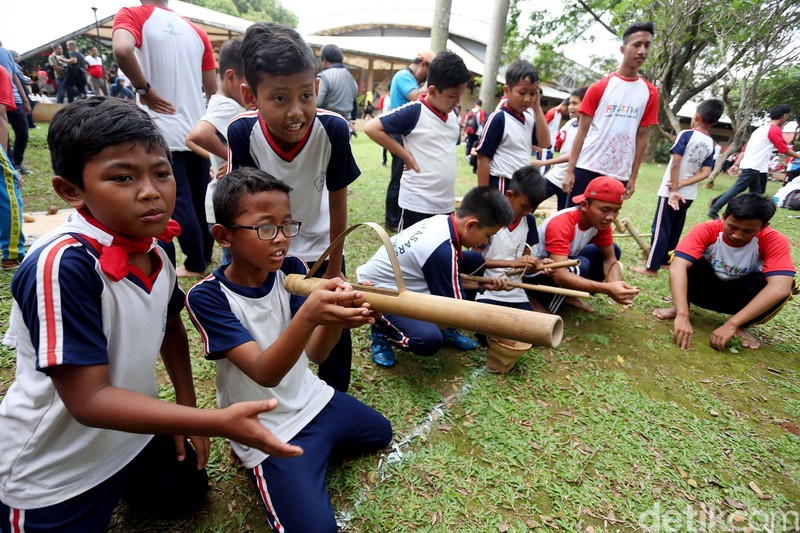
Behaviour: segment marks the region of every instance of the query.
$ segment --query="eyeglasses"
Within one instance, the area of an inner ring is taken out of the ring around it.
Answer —
[[[269,224],[264,224],[256,226],[232,224],[223,225],[226,227],[236,229],[246,229],[255,230],[259,239],[265,241],[272,240],[277,236],[278,230],[281,230],[284,236],[288,238],[298,235],[301,225],[301,221],[289,221],[281,225]]]

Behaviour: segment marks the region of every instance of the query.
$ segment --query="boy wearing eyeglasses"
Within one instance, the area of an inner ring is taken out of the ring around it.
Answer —
[[[189,314],[204,340],[205,357],[217,363],[217,401],[221,407],[252,399],[278,399],[278,408],[258,418],[278,439],[303,448],[304,454],[288,461],[231,440],[233,450],[243,463],[260,496],[269,523],[274,531],[336,531],[336,521],[325,482],[328,461],[333,450],[349,454],[372,452],[388,445],[392,435],[391,424],[381,414],[350,396],[330,387],[309,370],[308,361],[322,363],[338,340],[343,329],[376,322],[368,304],[353,308],[352,301],[363,296],[340,278],[327,280],[307,298],[291,295],[284,288],[285,275],[307,273],[303,261],[287,255],[292,238],[299,234],[301,223],[292,219],[288,185],[259,170],[241,167],[221,179],[213,200],[216,222],[211,231],[219,244],[230,251],[232,261],[193,287],[185,298]]]

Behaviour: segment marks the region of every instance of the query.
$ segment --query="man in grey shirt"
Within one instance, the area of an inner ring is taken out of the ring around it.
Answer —
[[[343,63],[343,55],[341,50],[337,45],[329,44],[322,47],[321,51],[322,71],[318,74],[319,84],[319,90],[317,100],[317,107],[341,114],[349,121],[354,120],[355,101],[357,93],[357,84]]]

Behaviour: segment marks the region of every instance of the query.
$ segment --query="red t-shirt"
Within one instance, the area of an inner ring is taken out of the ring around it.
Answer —
[[[4,67],[0,66],[0,105],[5,105],[7,110],[14,111],[16,108],[11,80],[9,74]]]

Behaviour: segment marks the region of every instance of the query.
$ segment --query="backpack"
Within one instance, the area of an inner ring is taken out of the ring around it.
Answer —
[[[468,135],[475,135],[477,131],[479,124],[477,116],[474,112],[471,111],[466,114],[464,125],[465,123],[465,133]]]
[[[800,210],[800,189],[797,189],[790,192],[785,198],[781,206],[793,210]]]

